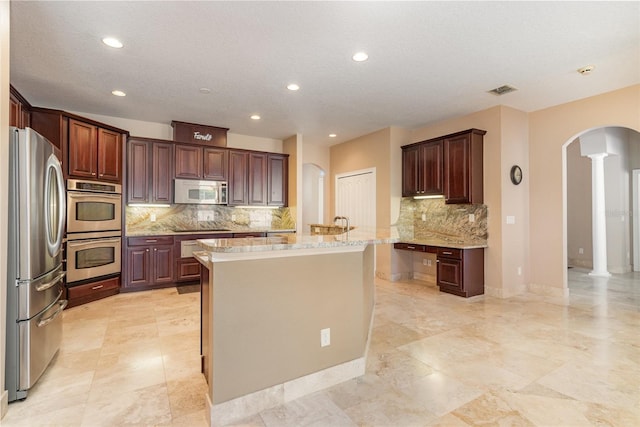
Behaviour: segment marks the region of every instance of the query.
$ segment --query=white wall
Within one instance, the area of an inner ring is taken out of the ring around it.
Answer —
[[[7,251],[7,231],[8,213],[6,207],[8,203],[8,143],[9,133],[8,129],[9,119],[9,105],[8,100],[10,95],[9,86],[10,62],[9,42],[10,28],[10,1],[0,1],[0,98],[3,102],[0,102],[0,208],[0,256],[0,419],[6,414],[7,408],[8,393],[5,389],[5,360],[6,320],[5,316],[6,310],[6,295],[7,285],[6,281]]]
[[[567,155],[567,245],[568,265],[574,267],[593,268],[592,234],[592,196],[591,163],[590,159],[581,155],[581,137],[569,144],[566,151]],[[584,253],[579,253],[581,248]]]
[[[608,156],[604,160],[607,243],[607,266],[610,273],[623,273],[631,271],[631,236],[630,194],[629,143],[627,130],[622,128],[606,128],[607,143],[609,151],[617,154]]]

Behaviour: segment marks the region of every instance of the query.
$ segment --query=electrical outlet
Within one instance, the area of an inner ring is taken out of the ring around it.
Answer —
[[[516,223],[515,216],[506,216],[506,224],[514,224]]]
[[[231,215],[231,219],[234,223],[236,220],[236,215]]]
[[[156,220],[156,215],[155,213],[151,213],[150,216],[150,220],[151,222],[155,222]]]
[[[421,218],[423,222],[426,221],[426,213],[422,213]]]
[[[517,268],[517,272],[518,276],[521,276],[522,274],[522,269],[520,266]]]
[[[433,260],[429,259],[427,261],[427,266],[431,267],[432,265],[432,261]]]
[[[422,260],[422,264],[426,266],[428,265],[428,261],[430,260],[427,260],[426,258]]]
[[[468,216],[469,222],[473,223],[474,221],[475,223],[475,214],[469,214]]]
[[[584,248],[579,248],[578,250],[579,254],[584,254]]]
[[[325,347],[330,345],[330,328],[325,328],[320,331],[320,343],[321,347]]]

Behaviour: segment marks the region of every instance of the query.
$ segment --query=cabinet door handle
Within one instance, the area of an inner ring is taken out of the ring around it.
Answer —
[[[146,252],[149,252],[149,249],[146,249]]]
[[[452,252],[445,251],[441,252],[445,255],[452,255]]]
[[[415,248],[415,246],[407,246],[407,250],[408,249],[414,250]]]
[[[156,243],[157,241],[157,239],[149,239],[144,241],[147,243]]]
[[[97,290],[102,288],[105,286],[103,285],[96,285],[98,286],[94,286],[90,289],[94,290]]]

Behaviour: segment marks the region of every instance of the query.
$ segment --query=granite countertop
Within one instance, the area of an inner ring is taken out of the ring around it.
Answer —
[[[396,229],[392,228],[374,230],[356,229],[344,234],[334,235],[291,234],[277,237],[255,238],[213,239],[201,239],[197,241],[203,249],[210,252],[221,253],[259,252],[270,251],[302,249],[327,248],[376,244],[394,243],[400,241]]]
[[[154,236],[170,236],[193,235],[205,235],[212,234],[210,235],[237,233],[250,233],[248,232],[256,233],[260,232],[269,233],[295,233],[296,229],[271,229],[253,228],[255,229],[211,230],[195,230],[181,231],[159,230],[125,231],[125,237]]]
[[[437,237],[429,237],[417,239],[412,237],[410,238],[401,238],[399,242],[412,244],[459,249],[468,249],[487,248],[488,246],[486,242],[471,241],[467,242],[462,240],[453,240],[445,239]]]

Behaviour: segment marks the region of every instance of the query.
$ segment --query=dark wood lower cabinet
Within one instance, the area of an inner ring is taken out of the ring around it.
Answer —
[[[176,263],[177,266],[176,271],[176,282],[196,282],[200,279],[201,269],[201,265],[195,258],[189,257],[191,258],[179,258]]]
[[[69,302],[67,308],[73,307],[103,298],[114,295],[120,292],[120,276],[117,276],[99,281],[75,286],[68,287],[67,292],[67,298]]]
[[[437,284],[440,291],[453,294],[464,297],[470,297],[484,294],[484,248],[463,249],[439,247],[402,242],[393,244],[395,249],[405,250],[415,252],[437,253]]]
[[[464,297],[470,297],[484,294],[484,248],[468,249],[460,249],[438,248],[437,263],[437,283],[441,291]]]
[[[175,281],[174,270],[174,240],[173,236],[150,236],[146,237],[131,237],[127,238],[126,261],[125,277],[123,282],[122,291],[132,291],[164,287],[173,285]]]

